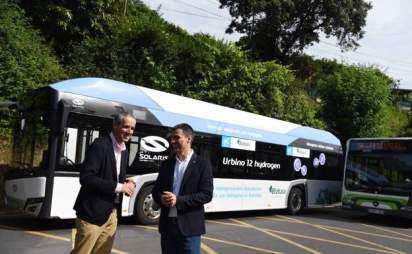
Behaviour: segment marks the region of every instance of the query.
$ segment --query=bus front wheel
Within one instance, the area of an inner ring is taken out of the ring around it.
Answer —
[[[159,220],[160,216],[160,208],[155,205],[154,206],[154,201],[151,193],[153,186],[150,186],[143,188],[139,194],[137,199],[135,203],[135,215],[137,222],[142,224],[144,225],[157,224]]]
[[[288,204],[287,208],[288,212],[292,215],[296,215],[300,213],[303,210],[304,206],[304,199],[302,190],[299,188],[296,187],[291,189],[288,199]]]

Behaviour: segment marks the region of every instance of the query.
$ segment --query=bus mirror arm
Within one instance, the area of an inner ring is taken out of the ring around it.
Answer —
[[[59,123],[60,121],[59,131],[60,133],[63,132],[67,124],[69,114],[70,110],[70,105],[65,102],[62,100],[61,102],[60,100],[59,112],[60,118],[61,116]]]

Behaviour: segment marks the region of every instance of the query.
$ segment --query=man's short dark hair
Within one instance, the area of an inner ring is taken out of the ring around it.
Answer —
[[[120,113],[114,116],[113,123],[114,125],[118,126],[123,123],[124,119],[129,118],[129,117],[135,119],[132,115],[126,112],[122,112],[124,113]]]
[[[194,139],[194,132],[193,128],[188,124],[186,123],[182,123],[177,125],[172,128],[172,132],[178,130],[176,129],[181,129],[183,133],[187,136],[191,137],[192,143]]]

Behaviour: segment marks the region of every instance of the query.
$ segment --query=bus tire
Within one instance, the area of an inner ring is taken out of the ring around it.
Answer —
[[[137,222],[141,224],[146,225],[157,224],[159,220],[160,216],[160,210],[157,206],[153,207],[154,201],[151,193],[153,186],[147,186],[141,190],[135,203],[135,212],[134,214]]]
[[[288,209],[289,214],[294,215],[300,214],[304,207],[304,199],[302,190],[299,188],[295,187],[293,188],[292,188],[289,194],[287,206],[287,211]]]

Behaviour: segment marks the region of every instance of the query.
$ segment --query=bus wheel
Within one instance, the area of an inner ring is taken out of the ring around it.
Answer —
[[[303,193],[301,189],[296,187],[291,189],[288,199],[288,204],[287,208],[288,212],[292,215],[296,215],[302,211],[304,206],[304,202]]]
[[[149,186],[142,189],[142,190],[139,194],[137,199],[135,203],[135,215],[137,222],[138,222],[144,225],[155,224],[157,224],[160,217],[160,208],[154,207],[156,208],[153,207],[154,201],[151,193],[153,186]]]

